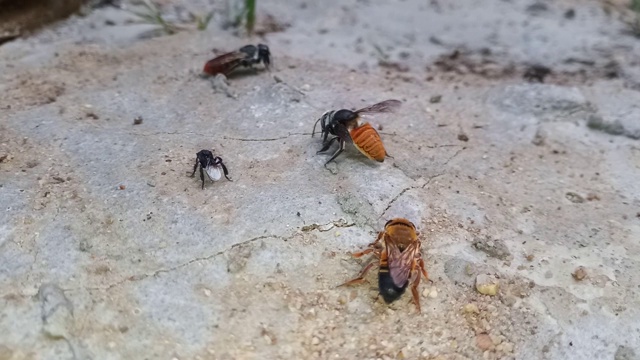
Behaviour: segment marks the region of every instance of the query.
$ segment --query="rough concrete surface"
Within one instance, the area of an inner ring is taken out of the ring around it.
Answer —
[[[640,359],[640,143],[633,136],[640,127],[640,40],[631,34],[622,8],[598,1],[382,1],[259,1],[258,26],[270,16],[285,30],[243,39],[222,28],[224,3],[163,1],[161,9],[178,22],[184,9],[195,12],[217,11],[205,32],[188,27],[171,36],[149,36],[154,27],[113,6],[101,8],[0,46],[0,359],[27,359]],[[387,220],[400,215],[413,221],[421,233],[425,261],[433,282],[421,283],[422,314],[416,314],[409,293],[389,306],[377,298],[375,271],[359,287],[335,287],[356,275],[364,262],[348,255],[370,243]],[[404,101],[398,114],[371,117],[392,157],[376,164],[351,148],[325,168],[328,155],[316,155],[321,139],[309,136],[314,122],[325,110],[360,107],[391,97]],[[214,48],[221,52],[259,41],[269,45],[275,62],[271,71],[250,72],[229,78],[230,98],[198,74]],[[190,178],[196,151],[212,147],[228,166],[234,181],[208,182],[202,191],[198,177]],[[551,68],[543,83],[529,83],[522,78],[531,64]],[[478,284],[496,287],[496,296],[482,295],[475,288]]]

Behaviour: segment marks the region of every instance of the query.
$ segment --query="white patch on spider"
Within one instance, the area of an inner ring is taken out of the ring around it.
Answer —
[[[219,165],[210,165],[205,168],[205,170],[208,176],[212,181],[216,181],[220,180],[221,177],[223,172],[221,166]]]

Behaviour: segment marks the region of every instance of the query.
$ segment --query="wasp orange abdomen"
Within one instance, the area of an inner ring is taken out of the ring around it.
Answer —
[[[356,147],[362,153],[369,158],[379,162],[383,162],[386,155],[386,151],[379,135],[375,129],[368,123],[366,123],[358,127],[357,127],[350,131],[350,135]]]

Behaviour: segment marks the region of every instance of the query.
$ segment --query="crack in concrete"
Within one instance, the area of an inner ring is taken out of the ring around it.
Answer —
[[[230,140],[252,142],[264,142],[281,140],[286,139],[292,136],[311,135],[311,132],[294,133],[290,133],[287,135],[271,138],[241,138],[225,136],[221,138],[216,138],[204,133],[186,132],[177,132],[157,132],[147,133],[131,132],[127,132],[128,135],[141,136],[147,137],[148,136],[173,135],[186,136],[192,136],[207,137],[213,141]]]
[[[125,283],[138,281],[153,277],[161,273],[168,273],[188,266],[196,262],[210,260],[221,255],[223,255],[227,252],[237,247],[245,245],[260,240],[269,238],[280,239],[285,241],[289,239],[281,236],[271,235],[262,235],[234,244],[230,247],[209,255],[201,257],[197,257],[179,265],[166,269],[159,269],[151,273],[146,274],[132,275],[126,278],[105,287],[84,287],[63,289],[64,292],[71,291],[81,290],[96,291],[94,290],[108,291]]]
[[[274,141],[280,140],[288,138],[292,136],[305,135],[311,135],[311,133],[290,133],[286,136],[284,136],[273,138],[237,138],[224,136],[223,139],[228,140],[245,141],[249,142]]]
[[[210,260],[224,254],[229,251],[237,247],[252,243],[256,241],[270,238],[288,241],[297,235],[293,234],[292,236],[286,237],[275,235],[264,235],[256,237],[234,244],[228,248],[219,251],[210,255],[201,257],[197,257],[179,265],[166,269],[159,269],[151,273],[146,274],[132,275],[126,278],[105,287],[90,287],[68,288],[62,289],[64,292],[81,290],[94,291],[108,291],[127,282],[133,282],[143,280],[157,275],[163,273],[168,273],[188,266],[196,262]],[[343,218],[326,224],[314,224],[303,227],[301,231],[306,232],[317,230],[321,232],[325,232],[335,228],[343,228],[352,227],[356,225],[355,223],[347,223]],[[326,229],[322,229],[327,226],[332,226]]]
[[[294,233],[293,235],[286,237],[275,235],[264,235],[256,237],[234,244],[228,248],[219,251],[210,255],[201,257],[197,257],[186,262],[170,268],[157,270],[147,274],[132,275],[119,281],[104,287],[90,287],[68,288],[62,289],[64,292],[81,290],[94,291],[108,291],[127,282],[133,282],[143,280],[157,275],[163,273],[168,273],[188,266],[196,262],[210,260],[224,254],[233,249],[260,240],[271,238],[287,241],[296,236]],[[356,226],[356,223],[348,223],[345,219],[340,219],[324,224],[313,224],[303,227],[301,230],[305,232],[316,230],[323,232],[329,231],[334,228],[344,228]],[[330,228],[322,229],[327,226]]]
[[[465,146],[460,149],[457,150],[456,153],[455,153],[444,162],[443,165],[444,166],[446,165],[457,156],[464,150],[468,147]]]
[[[302,232],[308,232],[312,231],[317,230],[321,232],[325,232],[329,231],[334,228],[343,228],[352,227],[356,225],[355,223],[347,223],[345,220],[341,219],[339,220],[330,222],[326,224],[318,224],[314,223],[310,225],[303,226],[301,229]],[[327,228],[327,226],[331,226]]]
[[[437,174],[432,176],[427,179],[426,182],[421,185],[417,186],[410,186],[405,188],[397,195],[391,200],[385,209],[379,217],[383,217],[393,204],[403,195],[408,191],[419,188],[423,188],[427,186],[433,179],[441,176],[445,174],[444,172]],[[464,150],[468,148],[465,146],[459,149],[441,165],[445,166],[452,160],[457,156]],[[396,166],[404,175],[410,178],[404,171],[401,167]],[[459,145],[441,145],[436,147],[457,146],[461,146]]]
[[[441,145],[435,144],[437,145],[421,145],[419,146],[424,147],[432,149],[450,147],[464,147],[463,145],[455,144],[439,144]],[[406,138],[399,134],[395,133],[379,132],[379,134],[380,134],[393,137],[398,138],[405,142],[412,144],[416,143],[416,141],[412,141]]]
[[[416,186],[410,186],[405,188],[397,195],[390,201],[380,216],[380,218],[382,218],[394,203],[403,195],[407,192],[407,191],[426,187],[432,180],[445,174],[444,172],[442,173],[436,174],[429,177],[423,184]]]

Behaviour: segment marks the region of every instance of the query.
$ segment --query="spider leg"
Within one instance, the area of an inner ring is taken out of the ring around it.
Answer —
[[[227,175],[229,174],[227,169],[223,162],[221,160],[220,162],[220,166],[221,164],[224,174],[225,178],[227,178],[227,180],[232,181],[234,181]]]
[[[204,179],[204,173],[203,168],[204,167],[200,166],[200,176],[202,183],[202,189],[204,189],[205,180]]]
[[[196,160],[196,164],[195,162],[193,173],[192,172],[191,177],[194,177],[196,171],[199,163],[199,159],[197,157]]]
[[[323,152],[327,150],[336,139],[338,139],[338,137],[334,137],[329,141],[324,143],[322,149],[317,152],[316,154],[322,153]]]
[[[340,153],[344,151],[346,142],[344,140],[340,139],[340,147],[333,155],[325,164],[325,166],[336,158]],[[337,138],[332,139],[333,140]]]

